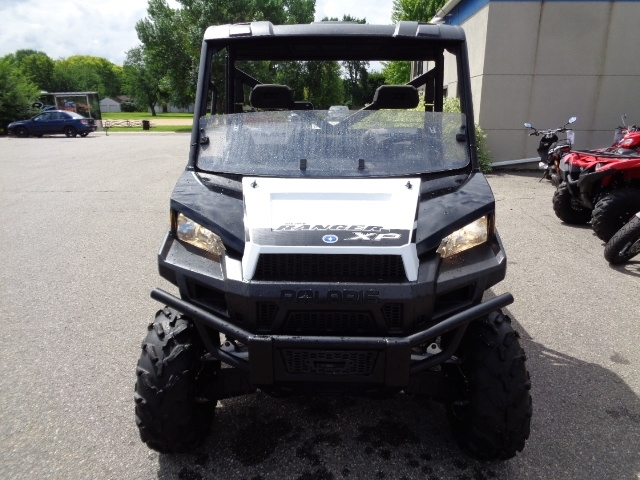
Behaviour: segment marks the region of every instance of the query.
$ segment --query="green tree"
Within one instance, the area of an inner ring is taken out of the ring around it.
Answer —
[[[54,61],[49,56],[42,52],[37,52],[28,56],[24,57],[20,63],[20,68],[25,75],[42,90],[46,91],[50,91],[53,84]]]
[[[407,61],[393,61],[389,62],[383,62],[383,68],[382,73],[385,78],[385,82],[392,85],[399,84],[404,84],[410,81],[411,62]]]
[[[84,91],[97,91],[100,97],[116,96],[122,93],[123,68],[103,58],[99,57],[78,55],[55,61],[54,62],[52,89],[59,92]]]
[[[7,125],[12,122],[29,116],[34,113],[31,105],[37,100],[40,93],[39,88],[16,67],[12,59],[4,57],[0,62],[0,126],[3,132],[6,132]]]
[[[2,59],[10,62],[15,67],[20,69],[24,75],[28,78],[42,90],[49,90],[51,84],[53,73],[53,60],[43,52],[30,49],[21,49],[11,54],[5,55]]]
[[[172,9],[165,0],[149,0],[147,12],[148,16],[136,24],[136,31],[147,55],[148,61],[157,71],[162,73],[171,93],[171,103],[180,106],[186,106],[192,103],[195,97],[195,90],[202,37],[206,28],[211,25],[263,20],[268,20],[276,24],[310,23],[313,19],[315,8],[315,0],[179,0],[182,8]]]
[[[134,100],[137,105],[147,107],[151,110],[152,116],[156,116],[155,106],[160,99],[161,91],[160,86],[162,79],[157,73],[153,71],[153,66],[149,65],[148,59],[143,48],[139,46],[128,51],[123,66],[125,77],[125,90]]]
[[[385,75],[381,72],[372,72],[368,73],[364,87],[363,95],[366,100],[366,103],[370,103],[374,96],[376,89],[380,86],[385,84]]]
[[[20,65],[25,58],[32,55],[37,54],[42,52],[36,50],[30,49],[19,49],[13,55],[17,64]]]
[[[307,76],[306,80],[308,91],[307,99],[314,105],[316,109],[327,109],[330,105],[342,104],[344,99],[344,91],[343,82],[340,76],[340,66],[338,62],[332,61],[311,61],[306,63],[306,72]]]
[[[341,62],[344,73],[344,103],[350,106],[357,107],[361,107],[370,102],[372,97],[367,90],[369,62],[356,60],[352,61],[345,61]],[[366,18],[358,18],[348,14],[344,14],[341,21],[361,24],[366,24]],[[337,17],[328,18],[326,17],[321,21],[340,21]]]
[[[394,0],[392,10],[392,21],[395,22],[405,20],[409,21],[428,22],[435,16],[437,12],[446,2],[446,0]]]
[[[149,0],[148,9],[148,16],[136,24],[136,30],[145,53],[145,61],[148,67],[157,73],[163,80],[164,90],[169,92],[169,102],[179,106],[186,106],[194,101],[200,48],[195,40],[198,27],[192,11],[193,5],[174,10],[163,0]],[[200,3],[199,0],[186,2],[192,4]],[[199,33],[201,43],[203,30]]]

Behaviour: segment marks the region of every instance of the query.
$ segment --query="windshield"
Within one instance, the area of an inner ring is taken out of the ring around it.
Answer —
[[[200,148],[198,168],[205,171],[246,175],[272,175],[298,177],[349,177],[394,176],[446,171],[463,168],[469,163],[469,154],[464,133],[465,118],[463,114],[406,110],[363,110],[343,112],[347,115],[337,117],[326,110],[310,111],[267,111],[200,117],[200,127],[209,141]]]

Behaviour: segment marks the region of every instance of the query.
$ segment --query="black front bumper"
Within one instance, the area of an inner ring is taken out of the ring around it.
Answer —
[[[424,330],[405,337],[374,337],[265,335],[251,333],[233,324],[227,319],[209,312],[189,302],[176,297],[160,289],[153,289],[151,297],[191,317],[196,323],[210,354],[222,362],[247,372],[250,383],[258,387],[303,382],[346,382],[393,387],[404,387],[410,384],[410,377],[442,363],[451,358],[458,346],[468,323],[512,303],[514,297],[507,293],[466,309]],[[224,350],[220,345],[214,345],[206,334],[207,327],[241,343],[248,348],[248,360]],[[448,332],[453,336],[444,350],[416,361],[412,361],[412,350],[415,346],[428,344]],[[291,365],[296,367],[292,373]]]

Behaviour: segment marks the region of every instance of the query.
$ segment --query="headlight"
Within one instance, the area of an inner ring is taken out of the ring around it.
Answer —
[[[175,234],[179,240],[201,249],[209,253],[215,257],[219,258],[223,255],[225,248],[219,236],[197,223],[187,217],[181,213],[178,213],[175,222]]]
[[[437,250],[442,258],[447,258],[461,252],[486,242],[488,238],[489,223],[487,215],[479,219],[456,231],[444,238]]]

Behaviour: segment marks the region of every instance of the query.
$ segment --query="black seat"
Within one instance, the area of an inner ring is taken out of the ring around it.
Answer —
[[[251,91],[249,101],[252,107],[262,109],[290,109],[294,103],[292,90],[287,85],[263,84],[258,84]]]
[[[413,109],[417,107],[419,103],[419,96],[418,91],[413,85],[383,85],[378,87],[373,98],[373,102],[368,109]]]

